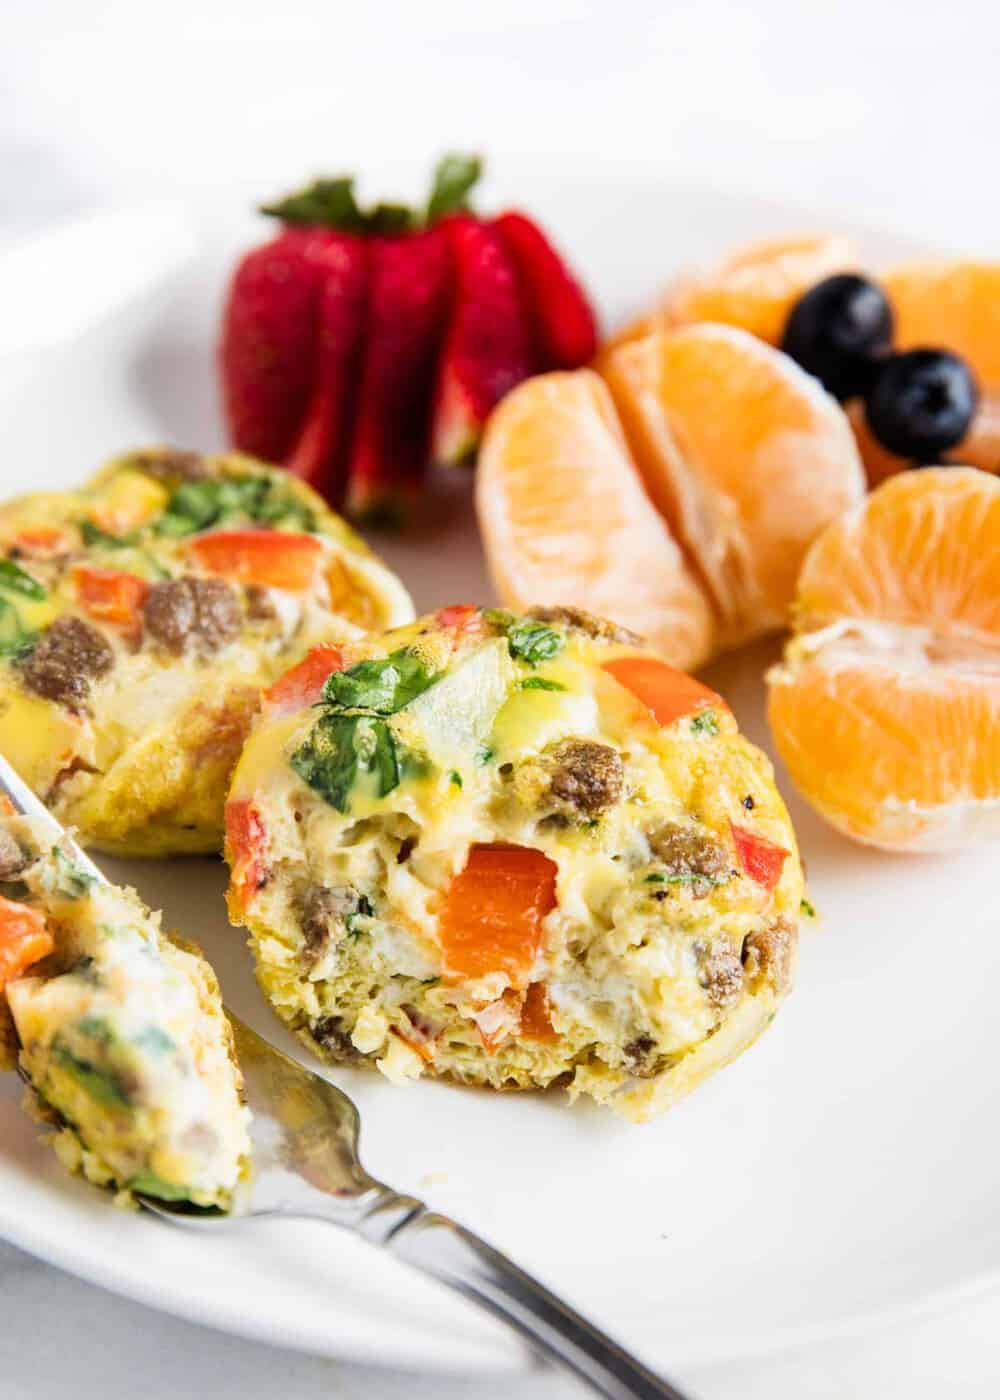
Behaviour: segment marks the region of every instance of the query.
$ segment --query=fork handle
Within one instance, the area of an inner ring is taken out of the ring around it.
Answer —
[[[413,1267],[429,1275],[467,1297],[518,1331],[536,1350],[573,1371],[590,1389],[610,1400],[690,1400],[680,1390],[658,1376],[522,1269],[486,1242],[445,1215],[429,1210],[413,1199],[396,1197],[384,1215],[379,1209],[366,1221],[362,1233]],[[388,1228],[378,1226],[379,1217]]]

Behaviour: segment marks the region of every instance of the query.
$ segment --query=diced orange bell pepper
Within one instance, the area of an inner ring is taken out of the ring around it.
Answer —
[[[542,940],[542,921],[556,905],[556,864],[538,849],[493,843],[472,845],[465,868],[454,877],[445,896],[439,917],[439,930],[446,975],[450,980],[477,978],[492,972],[506,972],[513,986],[526,986]]]
[[[267,880],[266,856],[266,833],[257,808],[253,800],[229,800],[225,807],[226,858],[230,867],[230,887],[240,909],[244,908]]]
[[[25,904],[12,901],[0,896],[0,994],[7,984],[19,977],[29,968],[53,951],[54,941],[47,929],[44,918],[39,911]]]
[[[558,1035],[551,1021],[550,1006],[547,989],[543,982],[533,982],[528,986],[521,1012],[520,1033],[522,1037],[541,1042],[552,1042],[558,1039]]]
[[[657,723],[664,726],[704,708],[728,709],[726,703],[719,695],[690,676],[653,657],[641,656],[621,656],[604,663],[603,668],[650,710]]]
[[[211,532],[191,539],[189,548],[201,566],[211,573],[239,582],[299,592],[307,591],[317,581],[323,546],[315,536],[274,530],[235,530]]]
[[[50,558],[65,552],[70,548],[76,536],[74,531],[72,536],[67,529],[57,526],[41,526],[29,527],[20,530],[16,535],[16,544],[21,550],[30,555],[41,558]]]
[[[749,878],[769,891],[773,891],[781,877],[784,863],[789,854],[787,850],[769,840],[733,823],[730,823],[740,867]]]
[[[136,628],[143,604],[150,588],[148,581],[130,573],[81,566],[73,570],[73,577],[79,602],[86,612],[95,619],[128,628]]]
[[[263,694],[264,706],[269,714],[288,714],[316,703],[319,699],[325,682],[329,675],[343,668],[343,657],[339,648],[329,644],[322,644],[308,651],[305,657],[276,680]]]

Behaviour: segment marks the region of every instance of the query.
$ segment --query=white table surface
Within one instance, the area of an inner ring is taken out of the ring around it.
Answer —
[[[996,254],[1000,241],[1000,198],[994,169],[1000,116],[1000,11],[993,0],[848,0],[822,5],[795,0],[627,0],[601,4],[556,0],[498,0],[487,6],[448,0],[341,4],[338,0],[177,0],[155,7],[130,0],[5,0],[0,69],[0,243],[71,212],[152,195],[172,197],[207,188],[223,173],[244,178],[260,168],[286,168],[290,177],[328,164],[331,147],[390,147],[426,166],[436,152],[453,146],[650,160],[726,187],[749,188],[817,209],[849,209],[868,226],[883,225],[944,246]],[[312,1400],[479,1400],[498,1395],[555,1400],[580,1392],[547,1374],[522,1382],[443,1381],[344,1366],[227,1338],[114,1298],[0,1243],[0,1394],[4,1400],[164,1400],[192,1396]],[[926,1319],[760,1361],[711,1367],[679,1377],[703,1400],[911,1400],[994,1397],[1000,1392],[1000,1296],[991,1296]]]

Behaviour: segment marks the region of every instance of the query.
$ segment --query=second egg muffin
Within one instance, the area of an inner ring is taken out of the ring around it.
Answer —
[[[240,455],[209,457],[157,448],[121,457],[77,491],[26,494],[0,507],[0,748],[61,820],[76,826],[83,841],[119,854],[159,855],[220,849],[224,793],[261,690],[322,637],[347,641],[411,618],[413,609],[402,585],[308,487],[285,473]]]

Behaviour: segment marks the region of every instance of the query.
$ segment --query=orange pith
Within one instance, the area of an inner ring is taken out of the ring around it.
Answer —
[[[864,493],[864,475],[849,425],[840,407],[787,357],[734,327],[704,324],[656,335],[621,347],[608,358],[606,372],[631,445],[651,497],[698,568],[720,616],[725,644],[735,644],[784,624],[802,557],[816,534]]]
[[[1000,481],[975,470],[955,467],[898,474],[816,540],[801,573],[796,609],[800,632],[787,646],[784,662],[770,674],[769,716],[777,748],[802,792],[836,827],[861,840],[892,849],[943,849],[1000,831]]]

